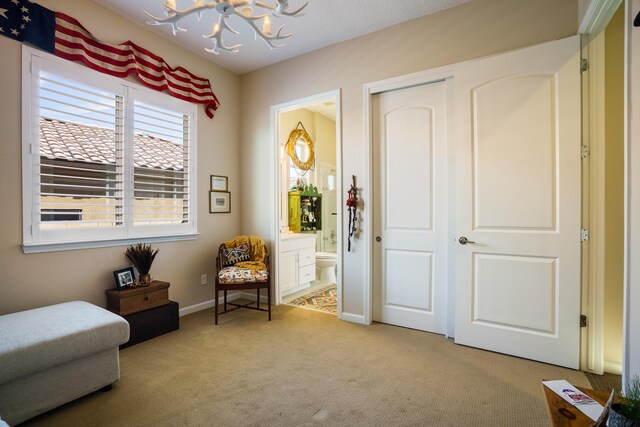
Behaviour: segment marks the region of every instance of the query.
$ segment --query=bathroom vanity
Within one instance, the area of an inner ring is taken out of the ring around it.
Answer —
[[[289,233],[282,233],[280,242],[279,273],[279,288],[281,297],[304,289],[310,287],[310,282],[316,279],[316,270],[315,251],[317,234]]]

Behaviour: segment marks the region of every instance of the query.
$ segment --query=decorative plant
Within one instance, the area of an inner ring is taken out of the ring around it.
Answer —
[[[130,246],[126,249],[125,254],[135,267],[139,274],[142,282],[145,282],[143,276],[147,276],[148,280],[149,271],[158,252],[158,249],[153,250],[150,244],[139,243]]]
[[[634,375],[627,381],[625,393],[621,394],[619,410],[620,414],[626,417],[627,419],[640,422],[640,376]]]

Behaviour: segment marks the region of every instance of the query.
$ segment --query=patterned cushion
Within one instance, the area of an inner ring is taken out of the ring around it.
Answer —
[[[250,261],[250,253],[248,244],[243,244],[233,248],[228,248],[230,249],[223,248],[223,266],[231,266],[239,262],[246,261]]]
[[[240,284],[250,282],[266,282],[268,279],[268,274],[267,270],[259,270],[254,274],[251,269],[247,269],[230,266],[222,269],[219,273],[219,279],[220,283],[233,284]]]

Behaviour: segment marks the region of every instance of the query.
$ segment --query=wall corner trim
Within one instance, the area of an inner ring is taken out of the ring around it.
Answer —
[[[341,320],[349,322],[354,323],[365,325],[369,325],[371,323],[367,323],[364,316],[350,313],[343,312],[342,315]]]
[[[622,0],[592,0],[581,23],[578,30],[578,34],[596,34],[605,29],[605,28],[622,2]]]

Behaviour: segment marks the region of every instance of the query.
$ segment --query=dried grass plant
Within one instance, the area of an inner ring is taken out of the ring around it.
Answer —
[[[130,246],[126,249],[125,254],[135,267],[140,275],[147,275],[159,250],[157,249],[153,250],[150,244],[139,243]]]

